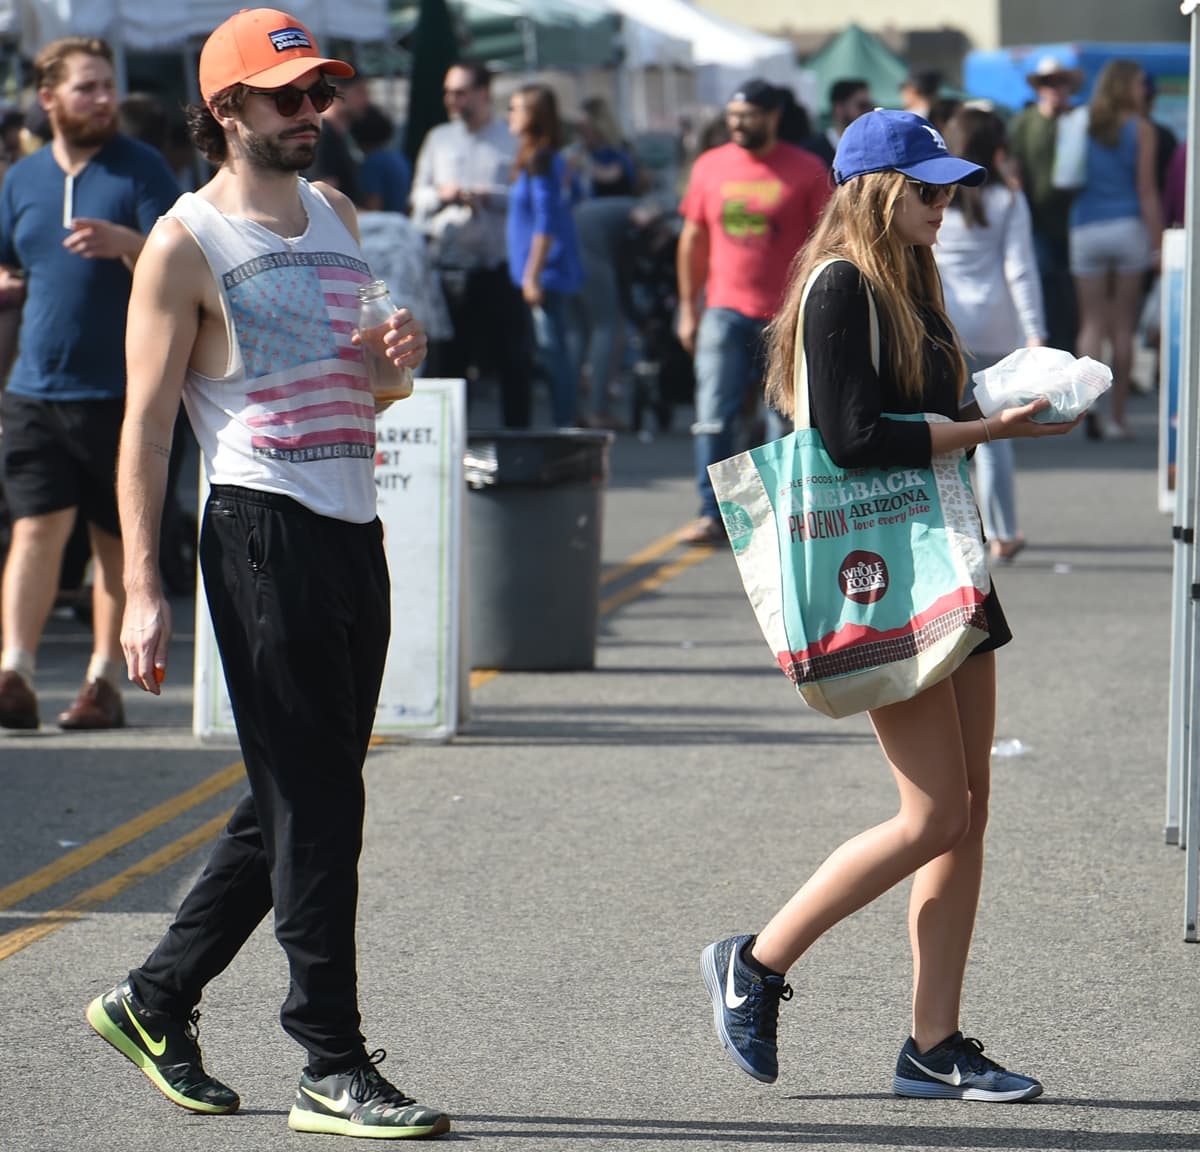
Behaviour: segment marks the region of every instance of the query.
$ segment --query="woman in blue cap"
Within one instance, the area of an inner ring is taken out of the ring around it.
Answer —
[[[1038,1080],[1004,1070],[958,1029],[961,993],[981,883],[995,709],[995,649],[1012,638],[993,589],[985,602],[990,634],[955,673],[911,699],[868,714],[900,793],[897,814],[840,845],[756,936],[735,936],[706,947],[701,960],[719,1038],[740,1068],[761,1081],[773,1083],[778,1075],[776,1032],[779,1001],[792,998],[785,973],[826,930],[912,875],[909,921],[914,971],[911,1033],[901,1049],[891,1089],[900,1096],[998,1101],[1029,1100],[1043,1092]],[[812,422],[834,462],[843,467],[929,466],[932,456],[1002,438],[1061,434],[1075,425],[1035,423],[1044,399],[985,418],[959,408],[966,364],[946,312],[932,247],[956,185],[980,185],[985,169],[951,155],[930,122],[912,113],[877,110],[855,119],[841,138],[833,166],[836,188],[811,239],[794,261],[785,301],[770,330],[767,402],[791,416],[797,339],[803,338]],[[939,413],[954,422],[933,424],[887,419],[882,413]],[[878,315],[878,351],[873,363],[869,296]]]

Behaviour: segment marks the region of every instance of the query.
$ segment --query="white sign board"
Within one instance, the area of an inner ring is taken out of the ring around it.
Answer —
[[[1161,295],[1160,334],[1159,426],[1158,447],[1159,511],[1168,515],[1176,512],[1176,477],[1180,380],[1182,356],[1184,283],[1186,271],[1187,242],[1184,228],[1165,229],[1162,235],[1162,261],[1159,285]]]
[[[390,407],[377,421],[375,469],[378,504],[391,580],[391,637],[374,727],[375,736],[443,740],[453,737],[459,717],[462,608],[461,590],[464,489],[462,463],[465,447],[465,381],[417,378],[413,396]],[[198,738],[237,738],[205,596],[197,595],[193,729]],[[208,488],[201,477],[201,514]]]

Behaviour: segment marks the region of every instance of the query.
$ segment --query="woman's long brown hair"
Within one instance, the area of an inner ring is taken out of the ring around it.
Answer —
[[[835,189],[811,238],[792,261],[784,303],[767,330],[768,358],[766,377],[766,401],[789,418],[794,412],[794,376],[797,346],[803,335],[800,307],[804,289],[812,270],[823,261],[838,258],[855,264],[874,296],[877,308],[889,327],[890,372],[906,395],[917,398],[923,390],[925,370],[923,344],[927,336],[940,345],[956,367],[960,395],[966,376],[966,365],[957,342],[926,331],[918,308],[933,312],[953,335],[953,328],[946,316],[941,282],[931,248],[903,244],[892,231],[896,203],[905,192],[905,177],[899,172],[887,171],[855,177]]]
[[[1117,145],[1122,127],[1128,117],[1142,113],[1135,91],[1135,82],[1142,73],[1142,67],[1133,60],[1118,58],[1107,62],[1099,73],[1089,106],[1088,131],[1090,136],[1106,147],[1112,148]]]
[[[563,133],[555,93],[546,85],[530,83],[514,91],[513,98],[521,98],[528,122],[519,137],[517,154],[513,166],[513,178],[523,170],[531,175],[542,175],[548,171],[553,154],[562,147]]]

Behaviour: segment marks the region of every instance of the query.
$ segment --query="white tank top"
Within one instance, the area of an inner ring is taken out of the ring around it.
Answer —
[[[208,481],[285,495],[321,515],[356,523],[367,523],[376,516],[374,403],[362,352],[349,342],[358,314],[357,286],[373,277],[358,245],[327,200],[301,178],[298,189],[309,224],[301,237],[285,239],[249,219],[224,215],[197,194],[183,194],[167,215],[181,221],[201,247],[218,285],[230,352],[225,375],[217,380],[188,370],[182,399],[204,456]]]

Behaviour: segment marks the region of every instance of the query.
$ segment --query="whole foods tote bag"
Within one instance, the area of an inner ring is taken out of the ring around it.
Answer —
[[[930,467],[841,468],[832,461],[809,420],[807,374],[799,335],[796,362],[796,432],[708,467],[745,590],[775,659],[809,705],[832,717],[842,717],[907,699],[952,673],[988,632],[983,604],[990,585],[979,520],[963,450],[935,456]],[[878,322],[869,288],[872,362],[879,368]],[[935,422],[947,419],[931,413],[888,417]],[[822,264],[806,284],[804,303]]]

